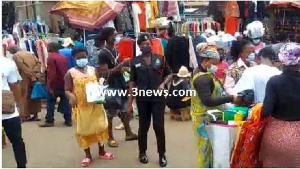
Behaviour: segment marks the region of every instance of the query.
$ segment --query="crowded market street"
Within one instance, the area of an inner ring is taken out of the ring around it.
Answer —
[[[74,128],[66,127],[62,125],[63,119],[60,113],[56,113],[55,118],[56,120],[55,127],[49,128],[41,128],[38,126],[39,122],[31,122],[22,124],[24,140],[27,147],[28,165],[29,168],[76,168],[81,167],[80,161],[82,157],[82,150],[75,148],[77,144],[74,135]],[[197,153],[195,150],[196,146],[193,135],[190,122],[170,121],[169,115],[165,115],[165,123],[167,151],[166,156],[168,157],[169,163],[168,167],[173,168],[185,168],[183,167],[192,168],[197,167]],[[156,151],[156,141],[152,126],[149,129],[148,153],[149,159],[149,163],[145,165],[139,163],[137,156],[138,156],[138,150],[137,141],[124,142],[124,130],[115,131],[115,138],[119,143],[119,148],[110,148],[106,145],[109,151],[114,153],[116,157],[114,160],[105,160],[97,159],[97,146],[92,146],[91,149],[94,160],[92,165],[89,167],[96,168],[119,168],[123,167],[134,168],[158,168],[158,159]],[[2,168],[15,168],[15,162],[11,143],[8,142],[8,144],[2,152]],[[138,120],[134,119],[131,123],[134,132],[136,132],[138,127]],[[45,108],[40,115],[44,118],[45,112]],[[118,119],[113,120],[117,123]]]
[[[0,70],[2,81],[2,168],[9,168],[160,168],[300,168],[300,56],[300,0],[282,1],[215,1],[181,0],[164,1],[160,0],[142,1],[97,0],[93,1],[2,1],[2,47],[0,58]]]

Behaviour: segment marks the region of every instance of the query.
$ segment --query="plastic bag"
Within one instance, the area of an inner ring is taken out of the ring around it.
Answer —
[[[99,83],[95,83],[96,82],[92,83],[87,83],[86,86],[86,90],[87,102],[91,103],[95,103],[95,102],[99,104],[101,104],[105,103],[105,89],[109,86],[100,85]]]
[[[35,82],[31,92],[31,99],[34,100],[47,99],[47,91],[43,83],[39,82]]]
[[[216,168],[229,168],[230,166],[230,161],[231,153],[234,147],[235,142],[237,137],[237,132],[238,128],[234,125],[235,126],[216,124],[210,124],[206,126],[206,128],[208,137],[211,142],[213,151],[213,167]]]

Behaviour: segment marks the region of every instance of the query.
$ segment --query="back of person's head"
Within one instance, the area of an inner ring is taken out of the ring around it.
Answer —
[[[79,53],[83,52],[87,53],[87,51],[85,47],[74,47],[72,51],[72,56],[74,57]]]
[[[7,50],[8,51],[12,54],[14,54],[22,50],[21,49],[19,46],[15,45],[12,46],[8,47]]]
[[[106,27],[102,29],[101,32],[101,36],[99,38],[100,41],[107,41],[110,36],[114,35],[115,29],[111,27]]]
[[[230,54],[232,57],[234,62],[236,62],[240,57],[241,53],[242,53],[245,46],[253,44],[251,42],[245,39],[241,39],[241,40],[234,41],[232,42],[232,46],[230,50]]]
[[[278,56],[277,56],[275,51],[273,50],[271,46],[267,46],[269,47],[265,47],[260,50],[258,54],[258,57],[261,58],[269,59],[271,61],[279,61],[279,60]]]
[[[280,32],[277,36],[277,41],[280,42],[284,42],[288,41],[288,34],[285,32]]]
[[[60,47],[59,43],[54,42],[50,42],[48,45],[48,52],[59,52]]]

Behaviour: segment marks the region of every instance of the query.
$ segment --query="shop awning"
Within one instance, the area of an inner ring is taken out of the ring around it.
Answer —
[[[295,8],[300,10],[300,2],[298,1],[275,1],[270,4],[266,6],[266,9],[283,8]]]
[[[117,14],[117,13],[122,12],[121,11],[124,6],[122,3],[115,2],[110,0],[111,1],[105,0],[107,1],[61,1],[56,4],[52,9],[50,12],[51,13],[63,16],[66,22],[72,26],[76,28],[91,30],[99,28],[106,24],[109,21],[115,18]]]

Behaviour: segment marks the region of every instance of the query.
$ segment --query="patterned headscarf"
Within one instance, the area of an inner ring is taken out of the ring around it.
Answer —
[[[280,50],[279,54],[279,58],[283,65],[288,66],[300,65],[300,44],[298,43],[288,43],[284,45],[283,45]]]
[[[220,59],[220,56],[217,50],[217,46],[213,43],[199,43],[196,47],[196,49],[199,54],[199,56],[205,58]]]

